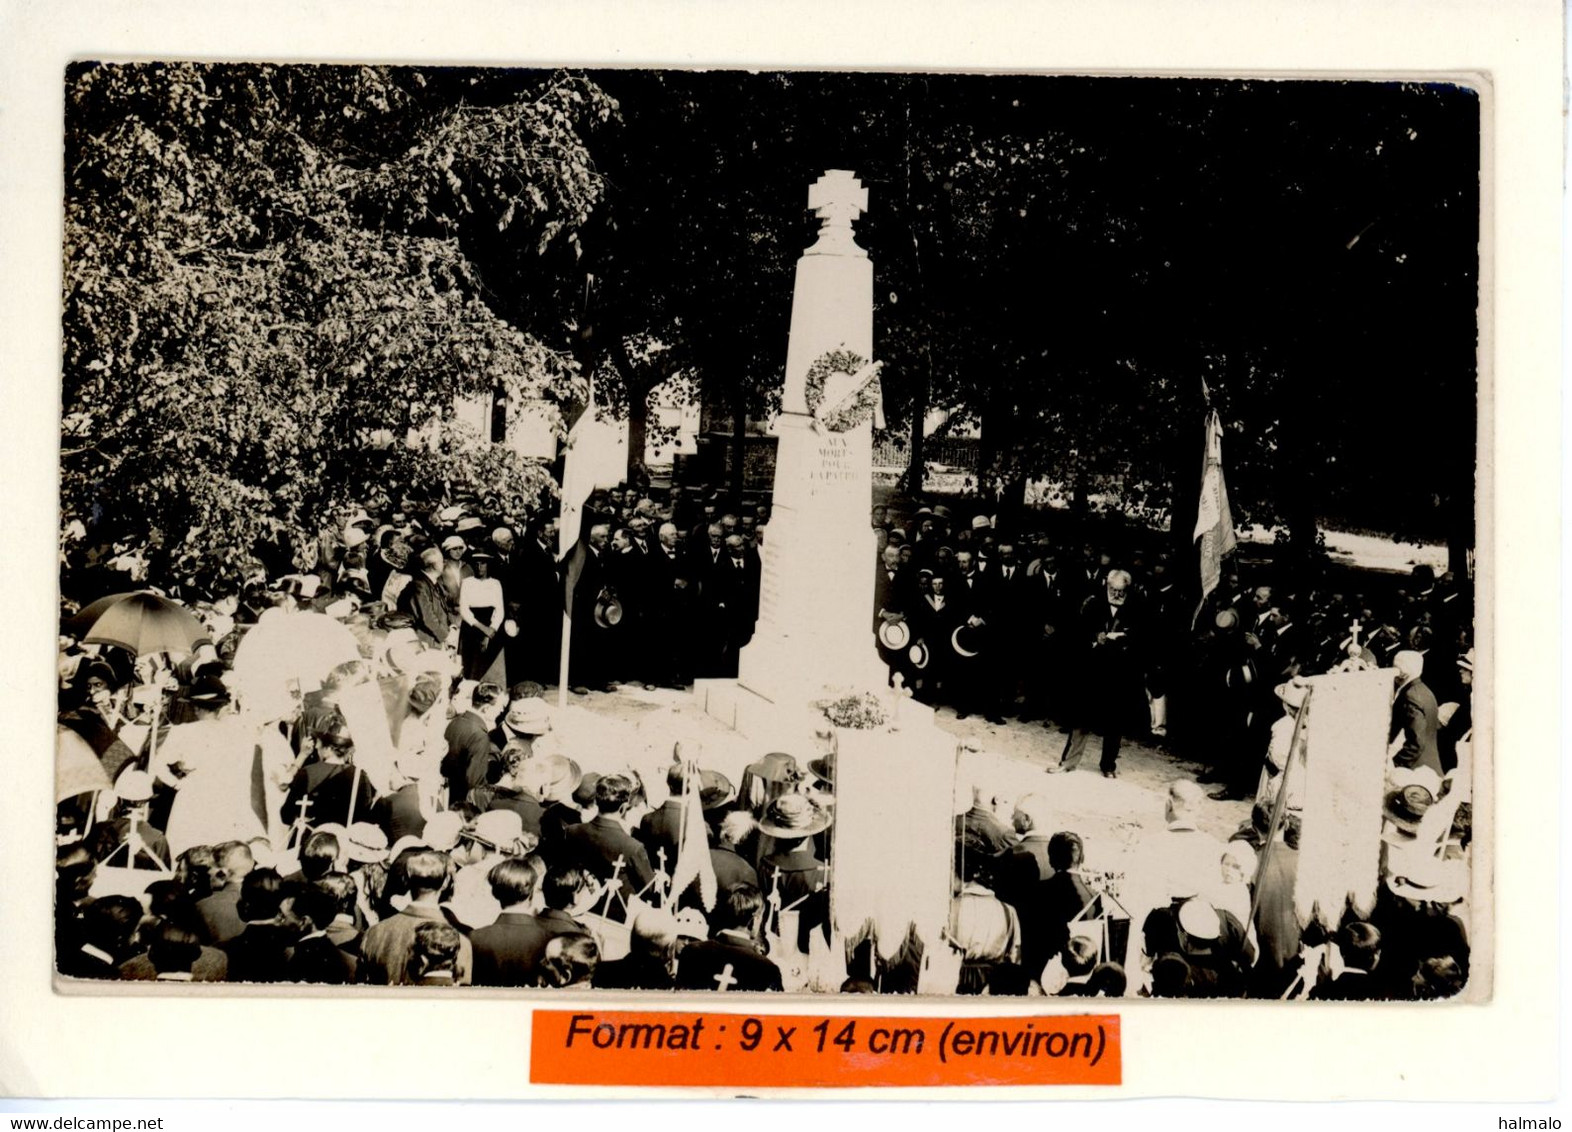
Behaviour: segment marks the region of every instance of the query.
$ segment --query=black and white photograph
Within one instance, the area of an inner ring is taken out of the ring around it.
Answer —
[[[181,993],[198,984],[669,992],[1434,1002],[1491,997],[1489,734],[1490,639],[1478,631],[1480,408],[1481,95],[1466,82],[841,71],[523,68],[173,61],[73,63],[65,81],[54,964],[63,991]]]

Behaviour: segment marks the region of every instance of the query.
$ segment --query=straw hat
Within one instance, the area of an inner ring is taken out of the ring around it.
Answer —
[[[909,627],[904,621],[896,622],[885,621],[881,623],[877,633],[879,641],[887,650],[898,651],[907,648],[911,640],[911,635]]]
[[[805,795],[792,793],[783,795],[771,802],[759,824],[760,831],[780,839],[796,839],[814,835],[829,827],[832,821],[831,816]]]
[[[529,735],[541,735],[551,730],[552,724],[550,707],[541,697],[529,697],[517,701],[510,705],[504,721],[506,726],[517,732]]]

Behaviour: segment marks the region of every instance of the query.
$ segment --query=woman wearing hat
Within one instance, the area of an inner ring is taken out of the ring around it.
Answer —
[[[762,889],[767,899],[772,900],[778,886],[779,906],[783,911],[796,907],[800,917],[800,928],[804,934],[828,919],[827,891],[830,878],[829,867],[814,854],[814,836],[829,828],[833,817],[804,794],[788,792],[770,802],[759,822],[759,832],[775,840],[758,868]]]
[[[495,556],[485,551],[478,551],[469,558],[474,573],[461,579],[458,603],[461,623],[459,645],[465,679],[490,681],[503,686],[507,685],[502,652],[503,641],[495,636],[502,624],[505,611],[503,589],[500,580],[490,575]]]

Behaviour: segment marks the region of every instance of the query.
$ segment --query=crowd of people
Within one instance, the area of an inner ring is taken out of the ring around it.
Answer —
[[[626,683],[682,688],[696,676],[731,676],[756,621],[768,506],[728,507],[712,492],[652,494],[619,487],[587,501],[580,540],[559,560],[555,519],[512,525],[471,507],[349,509],[282,573],[237,578],[228,591],[178,594],[207,630],[185,656],[87,644],[88,623],[62,633],[60,726],[102,766],[104,785],[59,799],[56,946],[61,974],[98,979],[755,990],[805,989],[816,931],[827,940],[834,798],[834,753],[763,753],[736,784],[677,755],[661,781],[646,781],[610,752],[568,748],[544,695],[557,680],[564,609],[572,613],[569,683],[576,696]],[[1010,802],[980,793],[957,823],[951,939],[958,993],[1187,996],[1438,997],[1462,987],[1468,956],[1448,855],[1467,849],[1467,806],[1447,805],[1460,737],[1467,737],[1472,603],[1453,580],[1419,572],[1388,596],[1227,584],[1199,615],[1182,605],[1162,556],[1070,553],[1039,534],[1003,532],[985,515],[956,523],[943,505],[899,521],[875,508],[874,641],[894,680],[958,714],[1054,721],[1069,733],[1061,768],[1074,768],[1090,733],[1101,737],[1103,773],[1116,774],[1121,735],[1140,735],[1207,752],[1223,794],[1255,797],[1254,818],[1225,846],[1196,829],[1202,787],[1185,778],[1171,784],[1163,843],[1127,889],[1087,866],[1088,848],[1036,793]],[[1291,907],[1298,818],[1292,785],[1283,821],[1273,826],[1274,784],[1291,757],[1295,678],[1347,664],[1395,667],[1390,863],[1379,906],[1319,937],[1301,930]],[[303,624],[329,618],[353,633],[359,653],[265,710],[238,685],[235,663],[249,633]],[[384,711],[393,760],[379,769],[357,755],[356,722],[369,686]],[[845,979],[842,991],[916,987],[887,970],[884,979]],[[1442,852],[1427,852],[1443,814]]]
[[[1008,715],[1066,732],[1060,768],[1078,767],[1090,732],[1099,736],[1101,773],[1114,778],[1123,737],[1153,740],[1207,766],[1215,797],[1250,798],[1280,712],[1274,689],[1285,680],[1327,672],[1349,663],[1391,668],[1400,654],[1439,704],[1458,705],[1445,724],[1433,719],[1405,759],[1434,771],[1436,783],[1455,766],[1455,739],[1472,728],[1465,685],[1472,671],[1473,600],[1464,582],[1422,565],[1380,593],[1373,582],[1357,591],[1320,578],[1262,577],[1245,586],[1233,571],[1200,607],[1164,552],[1136,545],[1113,550],[1083,542],[1068,545],[1036,530],[998,530],[986,514],[960,519],[942,504],[898,523],[881,507],[872,513],[878,547],[874,625],[881,657],[919,699],[1002,725]]]

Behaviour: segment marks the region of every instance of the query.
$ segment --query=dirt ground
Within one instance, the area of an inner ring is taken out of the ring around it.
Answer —
[[[956,811],[967,808],[972,786],[1007,801],[1001,815],[1007,822],[1013,800],[1027,793],[1045,794],[1058,815],[1055,827],[1082,835],[1088,868],[1128,874],[1134,884],[1143,869],[1141,845],[1146,836],[1164,829],[1166,789],[1176,779],[1197,776],[1200,768],[1165,751],[1128,740],[1122,746],[1117,779],[1105,779],[1097,769],[1098,738],[1093,737],[1080,770],[1051,776],[1045,769],[1058,760],[1066,739],[1063,730],[1013,721],[997,727],[976,716],[958,721],[950,708],[937,712],[936,725],[977,748],[958,754]],[[664,775],[676,741],[697,750],[701,765],[722,772],[737,785],[744,767],[767,751],[700,711],[691,693],[626,686],[614,692],[571,697],[555,728],[563,750],[588,770],[606,771],[624,765],[640,771],[656,804],[665,798]],[[1249,815],[1249,803],[1206,800],[1197,822],[1204,830],[1225,841]],[[791,752],[804,765],[814,752]],[[556,704],[554,688],[547,699]]]

